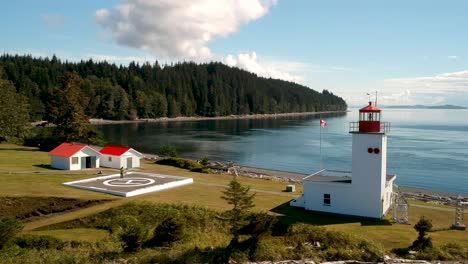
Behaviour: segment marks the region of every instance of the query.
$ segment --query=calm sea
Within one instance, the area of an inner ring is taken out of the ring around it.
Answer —
[[[327,115],[322,117],[328,124],[321,134],[322,155],[320,155],[320,134],[319,117],[287,117],[271,119],[218,120],[181,122],[124,124],[98,126],[103,132],[107,140],[113,144],[129,145],[142,152],[149,153],[157,153],[164,144],[176,147],[180,156],[198,159],[206,156],[211,160],[230,161],[247,166],[301,173],[311,173],[320,169],[320,159],[326,169],[351,170],[351,143],[352,137],[349,133],[349,122],[358,120],[357,109],[350,109],[351,112],[340,115]],[[388,136],[388,173],[397,173],[397,184],[404,186],[453,193],[468,194],[468,110],[390,109],[383,109],[382,120],[391,122],[391,130]]]

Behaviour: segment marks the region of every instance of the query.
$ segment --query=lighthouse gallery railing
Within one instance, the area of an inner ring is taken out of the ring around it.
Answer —
[[[380,122],[380,129],[379,133],[386,133],[390,132],[391,124],[390,122]],[[358,132],[360,131],[359,126],[359,122],[350,122],[349,125],[349,132]]]

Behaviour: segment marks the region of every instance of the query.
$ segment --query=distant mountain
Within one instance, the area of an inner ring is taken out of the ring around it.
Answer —
[[[383,108],[389,108],[408,109],[467,109],[467,107],[453,105],[449,105],[448,104],[444,105],[437,105],[433,106],[421,105],[400,105],[384,106],[380,106]]]

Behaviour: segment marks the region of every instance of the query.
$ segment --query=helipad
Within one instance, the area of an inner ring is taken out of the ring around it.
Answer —
[[[63,185],[72,187],[106,193],[124,197],[128,197],[146,193],[159,191],[193,183],[193,179],[184,177],[148,173],[134,172],[128,172],[122,179],[120,174],[116,174],[82,180],[63,183]]]

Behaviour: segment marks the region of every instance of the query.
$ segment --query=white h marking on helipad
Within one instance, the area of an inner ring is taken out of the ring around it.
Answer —
[[[155,181],[154,179],[146,178],[140,178],[124,179],[118,178],[120,179],[110,179],[103,182],[103,184],[107,186],[118,187],[137,187],[149,185],[154,183]]]

